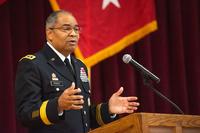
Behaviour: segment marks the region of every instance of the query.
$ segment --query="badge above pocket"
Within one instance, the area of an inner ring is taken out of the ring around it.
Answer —
[[[63,81],[59,80],[57,77],[55,73],[52,73],[51,77],[52,75],[51,79],[53,80],[50,81],[50,85],[53,86],[64,86],[64,85]]]

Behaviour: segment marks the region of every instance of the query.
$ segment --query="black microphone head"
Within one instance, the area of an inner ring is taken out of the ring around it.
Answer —
[[[127,54],[125,54],[122,59],[124,63],[128,64],[132,59],[131,55]]]

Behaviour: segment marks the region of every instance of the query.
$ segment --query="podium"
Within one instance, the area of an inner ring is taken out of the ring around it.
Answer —
[[[88,133],[200,133],[200,116],[192,115],[186,115],[168,114],[148,113],[135,113],[124,117],[120,119],[110,123],[98,128],[91,131]]]

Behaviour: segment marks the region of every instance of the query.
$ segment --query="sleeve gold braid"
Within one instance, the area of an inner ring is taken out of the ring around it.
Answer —
[[[37,111],[33,111],[32,114],[32,119],[33,119],[39,116],[39,110],[35,110]]]
[[[102,125],[106,125],[105,124],[102,119],[101,114],[101,105],[103,104],[98,104],[96,108],[96,120],[98,124],[102,126]]]
[[[47,125],[49,125],[54,124],[50,122],[47,116],[46,112],[46,108],[48,101],[48,99],[46,102],[45,100],[42,104],[40,108],[40,116],[42,121]]]

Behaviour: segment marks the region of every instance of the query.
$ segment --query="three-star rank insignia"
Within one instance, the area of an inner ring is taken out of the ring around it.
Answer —
[[[36,56],[34,55],[29,55],[31,54],[27,55],[23,57],[19,60],[19,62],[24,59],[27,59],[32,60],[36,58]]]

